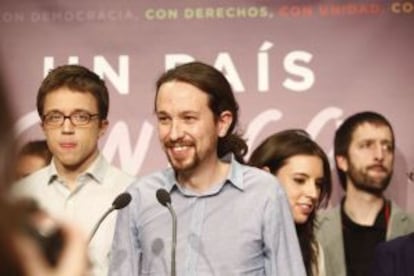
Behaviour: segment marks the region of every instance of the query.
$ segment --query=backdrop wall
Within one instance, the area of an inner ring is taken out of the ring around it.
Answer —
[[[111,93],[110,128],[101,141],[102,151],[108,159],[134,175],[142,175],[166,166],[167,161],[159,146],[153,113],[154,82],[161,73],[177,64],[193,60],[204,61],[223,71],[232,84],[241,108],[241,127],[250,146],[255,148],[268,134],[287,128],[305,128],[331,157],[333,133],[345,117],[362,110],[373,110],[384,114],[394,126],[397,140],[397,156],[395,172],[388,194],[407,210],[414,211],[414,184],[408,177],[414,168],[413,128],[414,86],[414,1],[282,1],[270,0],[240,1],[222,0],[218,1],[128,0],[113,1],[109,0],[68,1],[56,0],[2,0],[0,6],[0,68],[5,76],[16,113],[16,129],[21,142],[43,137],[35,107],[35,97],[41,81],[50,68],[67,63],[79,63],[92,69],[105,79]],[[341,188],[335,184],[333,202],[337,201],[341,194]]]

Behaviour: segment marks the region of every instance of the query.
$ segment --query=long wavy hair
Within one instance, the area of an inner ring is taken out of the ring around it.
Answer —
[[[323,164],[323,180],[320,195],[316,207],[312,212],[306,222],[302,224],[295,224],[303,259],[308,276],[314,276],[314,271],[317,267],[318,248],[314,232],[314,228],[316,212],[318,208],[327,206],[332,190],[331,173],[329,161],[325,153],[319,145],[311,139],[309,135],[304,130],[298,129],[290,129],[273,134],[263,141],[253,152],[247,164],[260,168],[268,167],[271,173],[276,175],[281,168],[286,164],[289,158],[298,155],[302,155],[315,156],[320,158]]]

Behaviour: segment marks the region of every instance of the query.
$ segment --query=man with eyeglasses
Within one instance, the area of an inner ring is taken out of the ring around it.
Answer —
[[[98,146],[98,141],[104,134],[108,126],[107,116],[109,107],[109,95],[105,83],[94,73],[82,66],[76,65],[63,65],[51,71],[43,81],[39,89],[37,97],[37,108],[41,121],[41,126],[46,138],[48,146],[53,155],[51,163],[46,167],[23,179],[14,185],[13,194],[18,197],[29,197],[35,199],[41,207],[52,215],[73,221],[84,229],[86,234],[90,233],[99,219],[111,205],[115,197],[124,191],[127,185],[134,181],[134,178],[109,164],[100,153]],[[94,236],[89,246],[92,269],[92,275],[107,275],[109,256],[117,213],[112,213],[100,227]]]

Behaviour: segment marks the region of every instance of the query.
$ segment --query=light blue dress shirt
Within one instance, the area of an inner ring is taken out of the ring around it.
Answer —
[[[170,275],[172,233],[171,229],[172,219],[168,209],[160,204],[156,198],[156,191],[161,187],[170,192],[173,207],[177,215],[177,233],[176,266],[177,276],[214,275],[261,275],[300,276],[305,274],[302,258],[290,209],[285,193],[274,176],[262,170],[240,164],[229,154],[227,162],[231,162],[231,168],[225,181],[217,184],[209,191],[202,195],[197,195],[179,186],[171,168],[143,177],[127,189],[132,194],[132,202],[118,214],[112,249],[112,256],[109,275],[113,276],[162,275]]]

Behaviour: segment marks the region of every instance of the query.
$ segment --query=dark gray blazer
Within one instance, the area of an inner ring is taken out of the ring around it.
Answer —
[[[320,211],[317,216],[316,226],[315,228],[316,236],[324,251],[326,274],[328,276],[346,276],[345,259],[342,228],[341,226],[340,205],[325,211]],[[391,213],[389,226],[388,226],[386,239],[391,240],[397,237],[405,235],[414,232],[414,215],[405,213],[393,202],[391,204]]]

